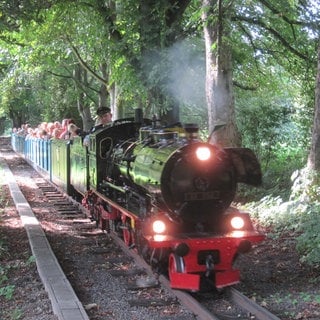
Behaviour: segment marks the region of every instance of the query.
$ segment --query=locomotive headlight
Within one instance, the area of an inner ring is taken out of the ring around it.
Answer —
[[[208,160],[211,156],[211,152],[209,148],[205,146],[201,146],[196,149],[196,155],[199,160],[204,161]]]
[[[238,216],[234,217],[233,217],[230,222],[232,227],[235,229],[242,229],[244,227],[245,223],[244,219]]]
[[[166,228],[166,227],[165,223],[161,220],[155,220],[152,225],[153,229],[153,232],[159,234],[161,234],[165,232]]]

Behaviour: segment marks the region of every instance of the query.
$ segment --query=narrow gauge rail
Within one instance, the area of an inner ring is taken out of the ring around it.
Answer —
[[[43,182],[36,184],[39,186],[43,193],[61,215],[69,219],[72,217],[78,218],[79,210],[81,211],[86,209],[79,207],[79,204],[75,203],[74,200],[61,191],[49,181],[43,180]],[[234,319],[246,319],[269,320],[279,320],[278,318],[243,295],[235,289],[231,289],[230,298],[237,306],[238,312],[234,317]],[[169,280],[161,275],[158,279],[163,286],[179,299],[180,303],[191,312],[194,313],[197,319],[219,319],[219,314],[215,315],[211,313],[199,303],[190,295],[184,292],[176,290],[171,291]],[[125,252],[127,256],[131,256],[135,261],[137,266],[144,269],[148,275],[148,277],[157,278],[151,269],[141,257],[127,247],[122,240],[115,236],[113,236],[113,241]],[[159,299],[156,298],[152,301],[159,303]],[[53,301],[59,300],[59,297],[55,296]],[[233,319],[229,314],[227,319]],[[150,299],[146,303],[152,304]],[[223,318],[225,318],[226,314],[223,314]],[[65,319],[61,317],[60,319]]]

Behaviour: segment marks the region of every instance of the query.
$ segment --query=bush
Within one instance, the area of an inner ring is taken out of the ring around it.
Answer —
[[[297,249],[301,255],[301,261],[314,266],[320,266],[320,214],[319,216],[320,208],[320,203],[316,203],[307,206],[305,211],[303,215],[301,215],[301,220],[299,226],[299,230],[301,231],[301,235],[297,239]]]
[[[297,243],[296,247],[301,257],[301,262],[308,264],[314,267],[320,267],[320,205],[319,196],[320,192],[319,175],[311,173],[305,169],[295,173],[293,177],[294,182],[291,195],[289,201],[285,201],[280,197],[275,197],[271,195],[265,196],[259,201],[248,203],[245,206],[260,223],[262,225],[271,229],[273,233],[269,236],[276,236],[286,231],[295,232]]]

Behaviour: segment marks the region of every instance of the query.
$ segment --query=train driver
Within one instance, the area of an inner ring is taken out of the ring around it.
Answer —
[[[107,107],[99,107],[97,110],[97,121],[95,126],[90,129],[89,133],[94,133],[102,129],[112,125],[112,116],[111,109]],[[83,143],[84,146],[88,146],[89,144],[89,134],[85,136]]]
[[[97,110],[97,121],[96,125],[92,128],[90,132],[92,133],[96,132],[96,131],[112,125],[112,116],[111,109],[107,107],[99,107]]]

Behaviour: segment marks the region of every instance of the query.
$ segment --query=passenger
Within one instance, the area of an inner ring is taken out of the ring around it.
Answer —
[[[27,131],[30,126],[29,124],[22,124],[20,128],[17,130],[17,134],[21,135],[22,136],[26,136],[28,132]]]
[[[40,129],[38,132],[38,138],[45,140],[49,140],[50,138],[50,137],[47,131],[43,129]]]
[[[38,127],[39,127],[40,130],[45,130],[48,134],[48,130],[47,127],[48,123],[44,121],[45,122],[41,122]]]
[[[70,137],[68,138],[72,139],[77,136],[81,136],[82,138],[84,137],[86,133],[82,131],[78,126],[73,123],[72,123],[68,125],[68,129]]]
[[[69,119],[63,119],[61,125],[61,129],[60,133],[61,132],[59,136],[59,139],[65,139],[66,133],[67,135],[67,130],[69,122]]]
[[[73,123],[72,123],[68,125],[68,128],[69,138],[72,139],[76,136],[78,136],[77,131],[77,129],[80,129]]]
[[[59,133],[59,135],[63,132],[62,123],[61,125],[60,121],[54,121],[54,129],[58,129]]]
[[[68,126],[69,124],[74,123],[74,120],[72,119],[64,119],[62,122],[62,124],[63,132],[61,133],[59,138],[62,139],[69,139],[70,135],[69,137]]]
[[[62,129],[65,130],[68,124],[69,119],[63,119],[61,125]]]
[[[60,129],[58,128],[54,128],[52,134],[51,139],[59,139],[61,132],[60,134]]]
[[[28,132],[25,138],[27,141],[27,139],[31,139],[34,138],[34,130],[30,127],[29,129],[28,127]]]
[[[47,126],[47,130],[45,131],[47,131],[50,138],[53,136],[53,131],[55,127],[54,128],[54,123],[52,122],[48,122]]]

